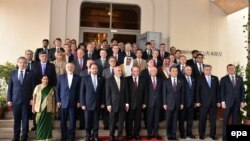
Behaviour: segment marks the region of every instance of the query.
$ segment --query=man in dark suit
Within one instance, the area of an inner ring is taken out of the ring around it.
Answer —
[[[120,53],[122,57],[122,61],[125,57],[132,57],[134,59],[137,57],[135,55],[132,51],[132,47],[131,43],[126,43],[125,46],[125,50],[124,51]]]
[[[231,64],[230,63],[227,67],[228,74],[226,76],[222,77],[220,85],[221,99],[221,103],[223,110],[224,108],[223,125],[223,140],[226,140],[226,135],[228,122],[230,115],[232,118],[232,124],[239,124],[240,107],[241,108],[243,108],[245,105],[245,94],[244,96],[245,90],[243,80],[241,76],[236,75],[235,70],[236,72],[235,65]]]
[[[99,53],[98,55],[95,51],[95,46],[92,45],[94,44],[89,43],[87,44],[87,48],[86,55],[84,57],[85,60],[89,60],[90,59],[95,60],[99,58],[100,58]]]
[[[113,45],[112,49],[112,53],[109,57],[113,56],[116,60],[116,65],[119,65],[123,63],[124,61],[123,56],[119,53],[119,49],[118,45]]]
[[[141,127],[141,115],[142,109],[146,108],[147,96],[146,86],[146,82],[144,78],[140,76],[139,75],[140,72],[139,67],[135,66],[133,66],[132,69],[132,76],[128,77],[127,78],[128,90],[129,98],[129,102],[130,106],[127,117],[126,126],[127,139],[130,140],[131,140],[133,136],[136,140],[140,140],[140,135],[139,135]]]
[[[193,50],[192,53],[192,59],[187,60],[187,63],[186,64],[190,66],[192,66],[196,64],[196,55],[200,53],[199,52],[198,50]]]
[[[184,86],[183,81],[182,79],[177,78],[178,72],[178,68],[174,66],[170,68],[170,77],[164,81],[163,88],[163,107],[167,112],[166,111],[167,117],[167,132],[168,140],[176,140],[176,132],[177,122],[179,110],[182,110],[184,106],[183,105]]]
[[[74,73],[79,74],[80,72],[81,71],[85,69],[86,67],[86,62],[87,62],[85,58],[84,60],[84,56],[85,54],[83,49],[79,48],[77,51],[77,60],[72,61],[73,65],[74,63],[75,68]]]
[[[159,136],[158,129],[159,129],[160,109],[162,106],[162,84],[163,82],[161,78],[157,77],[157,69],[156,67],[152,67],[150,70],[150,77],[147,82],[146,92],[147,94],[147,104],[146,102],[147,108],[147,131],[148,139],[155,137],[158,139],[162,138]]]
[[[49,44],[49,40],[47,39],[45,39],[41,42],[43,43],[43,47],[41,48],[37,48],[35,52],[35,61],[39,61],[39,53],[43,51],[44,51],[48,54],[49,47],[48,49]]]
[[[90,141],[91,134],[91,130],[93,130],[93,133],[94,141],[98,141],[99,118],[100,114],[100,108],[104,108],[105,98],[105,89],[104,82],[105,82],[103,77],[97,76],[98,72],[98,66],[95,64],[91,64],[90,68],[91,74],[86,76],[82,80],[81,86],[80,101],[83,110],[85,110],[85,113],[86,137],[85,141]]]
[[[50,81],[49,80],[49,85],[54,86],[56,86],[57,79],[56,76],[55,68],[54,64],[48,62],[48,56],[46,52],[43,51],[39,53],[39,58],[40,62],[35,62],[33,65],[32,70],[34,71],[35,77],[35,83],[36,85],[41,83],[41,79],[43,75],[47,75]]]
[[[7,99],[8,103],[7,103],[9,107],[13,107],[14,123],[14,136],[13,141],[19,141],[20,136],[20,132],[21,122],[22,120],[22,135],[21,140],[23,141],[27,141],[28,139],[29,121],[29,117],[30,113],[29,111],[32,104],[32,97],[34,86],[35,88],[34,81],[34,73],[28,69],[26,69],[27,64],[27,60],[23,57],[19,57],[17,63],[18,68],[15,70],[11,71],[10,76],[10,78],[8,84],[8,92]]]
[[[184,83],[184,95],[183,93],[184,101],[184,107],[179,113],[179,125],[180,137],[184,139],[186,136],[192,139],[195,139],[195,137],[192,132],[193,124],[194,105],[195,99],[195,91],[196,85],[195,80],[192,76],[192,69],[191,67],[187,65],[184,69],[184,74],[182,78]],[[186,130],[184,127],[184,122],[186,118]]]
[[[32,70],[33,65],[35,62],[33,59],[33,51],[29,50],[26,50],[25,53],[25,57],[27,61],[27,68],[26,69]]]
[[[152,56],[151,43],[150,42],[146,42],[145,47],[146,45],[146,48],[144,52],[143,53],[142,58],[145,60],[147,60],[153,57]]]
[[[110,114],[110,123],[109,127],[110,133],[109,137],[110,136],[109,140],[112,141],[114,141],[114,138],[115,126],[117,122],[116,118],[117,120],[118,118],[118,140],[121,141],[123,140],[123,131],[124,125],[125,111],[127,112],[129,109],[127,89],[127,84],[125,79],[123,78],[122,77],[122,71],[120,67],[118,66],[114,68],[114,76],[106,80],[106,102],[107,108]]]
[[[199,79],[203,74],[204,76],[203,70],[204,66],[203,61],[204,55],[202,54],[197,54],[196,57],[196,65],[195,63],[192,67],[193,73],[193,75],[195,79]]]
[[[146,80],[150,79],[150,71],[152,67],[153,69],[154,65],[154,60],[152,59],[148,59],[147,61],[147,65],[146,69],[143,70],[140,75],[146,79]]]
[[[95,61],[96,65],[97,63],[98,69],[98,74],[101,75],[102,75],[103,70],[109,67],[109,64],[107,58],[107,51],[103,49],[101,49],[100,52],[100,58],[96,60]]]
[[[168,58],[170,55],[171,54],[166,51],[166,44],[165,43],[161,43],[160,46],[159,57],[157,58],[161,60],[162,63],[164,59],[164,58]]]
[[[177,66],[178,70],[178,76],[179,78],[183,78],[184,76],[184,69],[186,65],[186,56],[185,55],[181,55],[179,61],[179,65]]]
[[[65,52],[64,51],[65,57],[65,61],[68,63],[73,61],[74,60],[74,56],[71,52],[71,48],[69,44],[64,44],[64,48]]]
[[[56,38],[55,43],[55,47],[54,48],[50,48],[48,51],[49,60],[50,62],[55,60],[56,58],[55,59],[55,54],[60,51],[63,52],[64,52],[64,50],[61,46],[61,39],[60,38]]]
[[[103,70],[102,75],[105,79],[106,80],[114,76],[114,68],[116,65],[116,60],[112,55],[110,58],[109,56],[108,64],[109,62],[109,67]],[[105,109],[102,109],[102,117],[104,126],[104,130],[108,130],[109,128],[109,111],[108,113],[107,108],[103,108]]]
[[[85,69],[81,71],[80,70],[79,76],[84,77],[90,74],[91,72],[90,66],[95,63],[94,60],[90,59],[88,61],[87,59],[86,68],[87,69]]]
[[[61,108],[61,139],[62,141],[66,141],[68,138],[67,134],[68,135],[69,135],[71,141],[75,141],[75,137],[76,119],[76,115],[77,107],[80,107],[80,98],[79,98],[81,78],[76,74],[72,73],[74,72],[74,64],[70,63],[66,63],[66,74],[59,76],[58,82],[56,88],[56,100],[58,108]],[[70,126],[68,131],[67,127],[67,119],[68,115],[70,119]]]
[[[213,68],[209,65],[205,65],[204,68],[204,75],[200,77],[197,81],[196,96],[196,106],[201,108],[200,109],[199,126],[199,135],[201,140],[203,140],[205,135],[206,128],[207,114],[209,114],[210,126],[210,137],[214,140],[216,140],[216,115],[217,107],[220,107],[220,103],[219,86],[219,81],[217,76],[211,75],[212,69]]]
[[[155,49],[157,50],[153,50],[152,53],[152,58],[154,61],[154,66],[158,68],[162,66],[162,62],[161,59],[158,59],[159,55],[159,50]]]

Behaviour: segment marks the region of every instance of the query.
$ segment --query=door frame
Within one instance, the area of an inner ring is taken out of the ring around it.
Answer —
[[[101,28],[85,27],[80,27],[79,37],[79,41],[82,42],[83,42],[83,34],[84,32],[99,33],[107,33],[108,37],[107,39],[110,44],[112,37],[113,39],[114,34],[123,34],[132,35],[136,35],[136,41],[137,45],[139,43],[140,31],[141,30],[137,30],[121,29],[115,29],[105,28]]]

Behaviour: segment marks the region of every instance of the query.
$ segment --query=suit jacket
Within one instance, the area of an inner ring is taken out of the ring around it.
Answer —
[[[141,63],[140,72],[142,72],[142,70],[146,69],[147,65],[146,60],[145,60],[141,58]],[[133,61],[133,66],[138,66],[139,68],[138,64],[138,60],[136,59],[135,59]]]
[[[148,60],[148,59],[152,58],[152,51],[150,50],[149,49],[150,53],[151,54],[147,54],[146,49],[143,53],[142,57],[144,60]]]
[[[68,62],[66,61],[71,62],[74,60],[74,55],[72,54],[70,54],[68,58],[69,59],[64,61]]]
[[[157,61],[155,65],[156,68],[162,67],[162,63],[164,62],[160,61],[162,60],[157,58]]]
[[[32,100],[33,91],[35,87],[34,80],[34,75],[33,71],[26,69],[23,81],[23,83],[21,84],[18,78],[18,70],[15,70],[11,71],[10,76],[9,82],[8,83],[7,100],[12,102],[14,105],[19,104],[25,104],[29,105],[30,101],[31,100]]]
[[[45,50],[43,49],[45,48],[37,48],[35,52],[34,57],[35,61],[40,61],[39,57],[39,53]],[[48,51],[49,53],[49,49],[47,49]]]
[[[199,78],[197,82],[196,95],[196,103],[201,103],[201,106],[204,107],[216,107],[216,104],[219,103],[220,103],[219,85],[219,82],[218,77],[211,75],[211,89],[209,86],[206,78],[204,74],[201,78]]]
[[[92,52],[92,56],[91,59],[88,55],[88,52],[86,51],[85,53],[84,60],[89,60],[90,59],[95,60],[100,58],[100,56],[95,52],[96,51]]]
[[[81,105],[87,106],[86,107],[86,109],[90,111],[98,109],[100,109],[100,106],[105,104],[105,85],[104,78],[102,77],[97,76],[97,87],[95,92],[94,86],[92,82],[91,75],[87,75],[87,76],[82,78],[80,97],[80,101]]]
[[[177,67],[178,71],[178,78],[183,78],[184,76],[184,70],[181,70],[181,65],[180,63]],[[186,66],[186,65],[185,64],[185,66]]]
[[[128,94],[127,90],[127,83],[125,78],[121,77],[120,78],[120,92],[119,90],[116,81],[114,77],[112,77],[106,80],[106,105],[108,106],[112,106],[112,111],[116,112],[121,111],[125,111],[125,104],[129,102]]]
[[[196,82],[194,78],[192,76],[191,78],[192,86],[190,87],[186,77],[185,76],[181,77],[183,78],[184,84],[184,95],[183,93],[184,97],[184,107],[193,107],[194,105],[195,100],[196,96]]]
[[[221,101],[227,102],[226,103],[226,105],[231,106],[233,105],[234,101],[235,99],[236,101],[236,103],[239,107],[241,102],[245,102],[245,90],[243,80],[241,76],[235,75],[235,79],[236,85],[234,88],[232,82],[229,75],[227,75],[222,78],[221,79],[220,85]]]
[[[46,74],[48,76],[49,80],[49,85],[54,86],[56,86],[57,81],[57,77],[54,64],[48,62],[47,61],[45,70],[44,74]],[[35,75],[35,84],[37,85],[41,83],[41,79],[43,75],[42,72],[42,67],[40,62],[35,62],[33,65],[32,69]]]
[[[140,73],[140,77],[141,76],[146,79],[147,82],[149,78],[150,80],[150,76],[148,68],[145,69],[141,71],[143,72]],[[159,74],[159,71],[157,74],[158,75],[156,76],[161,78]]]
[[[50,62],[55,60],[56,58],[55,59],[56,48],[50,48],[48,51],[48,57]],[[64,52],[64,49],[61,47],[58,49],[63,52]]]
[[[169,57],[170,55],[171,54],[165,51],[164,55],[163,56],[162,58],[161,51],[159,51],[159,54],[158,59],[160,59],[163,63],[163,61],[165,57]]]
[[[125,51],[124,51],[119,54],[122,56],[122,60],[126,57],[128,56]],[[135,54],[131,51],[130,52],[130,56],[128,57],[132,57],[134,60],[136,58]]]
[[[119,53],[118,54],[118,60],[116,60],[116,66],[118,66],[124,63],[124,59],[122,55]],[[112,55],[114,54],[110,54],[108,58],[111,56],[115,57]]]
[[[104,65],[102,65],[102,62],[100,57],[99,59],[95,60],[96,65],[97,63],[98,69],[98,74],[102,74],[102,73],[104,69],[109,67],[108,61],[107,58],[104,62]]]
[[[170,74],[168,72],[164,71],[162,67],[161,66],[158,70],[158,76],[164,80],[168,79],[170,76]]]
[[[141,109],[143,104],[146,104],[147,100],[147,92],[145,88],[146,88],[146,82],[144,78],[143,77],[139,77],[139,82],[137,79],[138,83],[138,87],[136,87],[134,81],[133,76],[129,76],[128,78],[127,76],[127,81],[128,89],[130,109],[134,110],[137,109]]]
[[[146,91],[147,95],[147,104],[146,104],[148,108],[152,108],[156,107],[157,108],[161,108],[163,104],[163,99],[162,101],[163,97],[162,95],[163,85],[163,80],[161,78],[157,77],[157,83],[156,81],[157,85],[155,90],[154,90],[151,77],[150,77],[147,82],[147,87],[145,88],[147,92]]]
[[[102,73],[102,76],[106,79],[108,79],[112,77],[112,74],[110,70],[110,67],[109,67],[105,69],[104,69]]]
[[[75,74],[79,74],[80,72],[81,71],[87,68],[86,65],[86,61],[87,63],[86,59],[83,59],[83,65],[82,69],[81,67],[78,60],[73,60],[72,62],[75,66],[75,71],[74,72]]]
[[[203,71],[201,74],[198,67],[197,68],[197,64],[194,64],[192,67],[192,75],[193,75],[195,79],[197,79],[204,75]],[[203,67],[204,69],[204,65],[203,63]]]
[[[177,83],[176,90],[175,92],[172,84],[172,82],[171,77],[170,77],[164,81],[163,90],[163,104],[167,106],[169,110],[173,110],[175,107],[179,108],[182,103],[183,105],[184,101],[184,84],[182,79],[177,78]]]
[[[32,70],[33,64],[34,66],[35,61],[32,60],[30,64],[28,63],[30,62],[27,62],[27,66],[26,69]]]
[[[194,58],[187,60],[186,64],[190,66],[196,65],[195,64],[195,63],[193,59]]]
[[[89,75],[89,73],[88,69],[83,69],[85,70],[80,71],[79,76],[84,77],[88,75]]]
[[[56,101],[61,103],[62,108],[68,108],[66,107],[75,108],[77,107],[77,103],[79,103],[80,93],[80,89],[81,77],[76,74],[73,75],[72,83],[70,88],[69,89],[68,82],[67,74],[62,74],[64,75],[59,76],[58,81],[56,88]]]

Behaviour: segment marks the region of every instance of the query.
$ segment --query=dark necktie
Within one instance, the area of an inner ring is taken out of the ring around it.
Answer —
[[[137,78],[136,76],[134,79],[134,84],[136,88],[138,87]]]
[[[28,68],[31,70],[32,69],[31,62],[28,63]]]
[[[202,64],[199,64],[199,69],[201,75],[202,73]]]
[[[114,76],[114,69],[112,67],[111,72],[112,76]]]
[[[24,83],[23,82],[23,71],[20,71],[19,78],[20,84]]]
[[[177,84],[176,83],[176,79],[175,78],[173,82],[173,86],[174,92],[176,92],[176,88]]]
[[[88,58],[92,58],[92,53],[89,53],[88,56]]]
[[[156,78],[154,76],[153,78],[153,82],[152,82],[154,90],[156,90],[156,86],[157,86],[156,82]]]
[[[187,79],[190,89],[192,87],[192,83],[190,77],[187,77]]]

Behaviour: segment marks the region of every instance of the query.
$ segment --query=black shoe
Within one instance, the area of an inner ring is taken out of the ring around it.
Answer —
[[[214,136],[210,136],[211,139],[215,140],[219,139],[218,138]]]
[[[176,137],[172,137],[172,140],[177,140],[177,138]]]
[[[225,141],[227,140],[225,136],[223,136],[222,140]]]
[[[172,140],[172,137],[168,137],[168,140]]]
[[[31,131],[35,131],[36,129],[36,127],[32,127],[31,130]]]
[[[140,140],[140,136],[135,136],[134,139],[136,140]]]
[[[132,138],[132,136],[127,136],[126,138],[127,140],[131,140]]]
[[[151,134],[150,136],[149,134],[147,137],[148,140],[151,140],[152,138]]]
[[[109,139],[109,141],[114,141],[114,136],[110,136]]]
[[[90,141],[90,138],[87,139],[86,137],[85,141]]]
[[[104,129],[105,130],[109,130],[109,127],[105,126]]]
[[[204,136],[200,136],[200,140],[204,140]]]
[[[192,135],[188,135],[188,137],[190,137],[192,139],[196,139],[196,137],[195,136],[191,134]]]
[[[99,139],[98,138],[94,138],[94,141],[99,141]]]
[[[155,135],[155,138],[159,140],[161,139],[161,136],[157,135]]]
[[[118,141],[123,141],[123,137],[118,137]]]
[[[181,140],[182,139],[185,139],[186,138],[185,135],[180,135]]]

